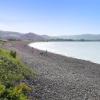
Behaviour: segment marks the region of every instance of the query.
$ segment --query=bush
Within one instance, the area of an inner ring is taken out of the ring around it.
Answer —
[[[26,94],[27,92],[31,92],[31,89],[27,84],[23,83],[18,84],[20,85],[13,87],[7,88],[6,89],[4,85],[0,84],[0,100],[28,100],[28,96]]]
[[[35,73],[21,62],[20,61],[16,55],[16,53],[13,53],[13,51],[10,52],[3,49],[0,49],[0,84],[1,82],[0,87],[0,100],[28,100],[27,97],[28,99],[28,94],[30,94],[32,86],[31,89],[29,86],[28,88],[28,85],[24,83],[19,84],[21,81],[31,79],[33,80]],[[17,83],[17,87],[16,85]]]
[[[10,51],[10,55],[14,58],[16,58],[16,51]]]
[[[5,86],[1,84],[0,85],[0,97],[5,91]]]

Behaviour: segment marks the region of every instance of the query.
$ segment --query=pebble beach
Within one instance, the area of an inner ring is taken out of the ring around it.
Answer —
[[[33,95],[39,99],[37,100],[100,100],[100,65],[98,64],[83,60],[79,59],[77,59],[60,55],[44,51],[38,50],[35,48],[29,47],[28,44],[30,42],[25,42],[20,41],[16,42],[9,42],[4,44],[3,48],[16,51],[19,56],[24,63],[31,68],[36,71],[37,75],[37,76],[34,81],[36,88],[33,94],[35,94]]]

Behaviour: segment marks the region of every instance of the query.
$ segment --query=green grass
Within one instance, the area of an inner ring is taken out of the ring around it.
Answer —
[[[0,90],[1,94],[3,90],[4,91],[5,87],[6,89],[5,91],[11,89],[11,88],[15,88],[17,86],[14,84],[18,83],[21,84],[19,83],[21,80],[30,79],[34,79],[35,74],[31,69],[26,66],[21,62],[20,61],[19,57],[17,55],[15,59],[11,54],[10,53],[10,52],[3,49],[0,49],[0,77],[1,91]],[[21,94],[18,96],[22,96],[19,98],[23,97],[23,98],[25,97],[23,93],[19,93]],[[13,99],[16,100],[22,100],[20,99]],[[13,97],[16,98],[15,94]],[[6,99],[9,100],[11,99]],[[27,100],[26,98],[25,100]]]
[[[14,58],[9,54],[11,53],[5,50],[1,49],[0,50],[0,81],[4,83],[2,84],[10,83],[8,82],[13,83],[16,81],[23,79],[29,78],[32,77],[30,78],[34,77],[34,72],[27,67],[22,63],[21,63],[19,58],[18,57]]]

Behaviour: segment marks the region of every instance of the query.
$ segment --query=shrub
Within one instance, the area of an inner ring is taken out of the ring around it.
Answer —
[[[29,92],[31,92],[31,88],[26,84],[24,83],[23,83],[19,84],[20,85],[13,87],[7,88],[6,89],[4,85],[0,84],[0,100],[28,100],[28,97],[26,93]]]
[[[5,91],[5,86],[1,84],[0,85],[0,97]]]
[[[0,85],[0,100],[28,100],[27,98],[29,97],[26,95],[30,94],[32,86],[30,89],[30,86],[29,88],[27,84],[23,83],[20,84],[19,85],[20,82],[24,80],[33,79],[35,74],[35,73],[21,62],[20,63],[20,58],[19,60],[17,56],[16,58],[16,53],[13,54],[13,51],[10,52],[3,49],[0,49],[0,83],[3,83],[1,84]],[[16,84],[18,84],[19,84],[17,87]]]
[[[16,51],[10,51],[10,55],[14,58],[16,58]]]

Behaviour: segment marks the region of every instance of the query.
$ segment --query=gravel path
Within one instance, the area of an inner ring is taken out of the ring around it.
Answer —
[[[22,42],[16,42],[12,43],[9,43],[4,46],[6,48],[12,49],[17,51],[17,52],[21,57],[24,62],[25,63],[30,67],[34,69],[38,74],[37,78],[35,80],[36,85],[36,89],[34,95],[34,96],[38,98],[38,100],[100,100],[100,65],[86,61],[72,58],[66,57],[59,55],[51,53],[47,53],[33,48],[28,47],[27,44],[26,44]]]

